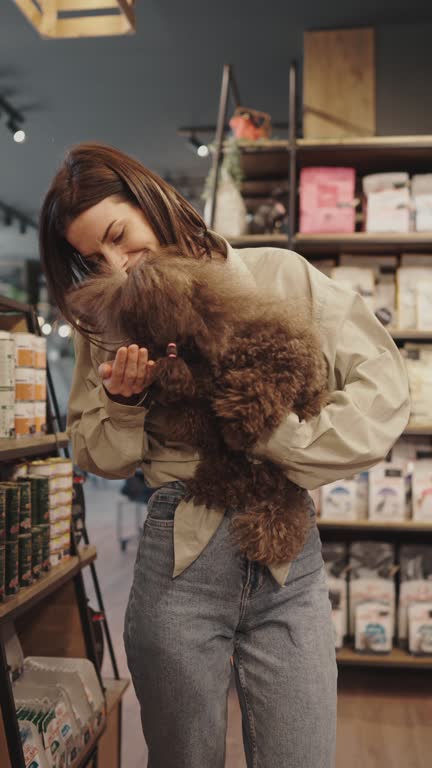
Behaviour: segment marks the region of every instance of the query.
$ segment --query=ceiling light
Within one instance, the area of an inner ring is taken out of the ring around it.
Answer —
[[[199,157],[203,158],[209,156],[209,150],[208,146],[204,144],[192,133],[188,138],[188,143],[198,155]]]
[[[60,325],[58,329],[58,333],[61,338],[66,338],[70,336],[71,334],[71,327],[66,324],[62,324],[64,325]]]
[[[112,36],[135,33],[135,0],[111,0],[110,2],[98,0],[87,0],[79,2],[75,0],[49,0],[49,3],[35,2],[31,0],[14,0],[27,19],[43,38],[70,38]]]
[[[24,143],[26,139],[26,134],[24,130],[20,129],[19,129],[14,132],[13,138],[16,143]]]
[[[198,156],[203,158],[208,157],[209,153],[209,148],[207,145],[203,144],[197,148],[197,152]]]

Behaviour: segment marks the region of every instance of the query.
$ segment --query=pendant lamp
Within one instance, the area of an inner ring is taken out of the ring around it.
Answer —
[[[135,0],[13,0],[17,6],[43,38],[66,38],[111,36],[135,33]]]

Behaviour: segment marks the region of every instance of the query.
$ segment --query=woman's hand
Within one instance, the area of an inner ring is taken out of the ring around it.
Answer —
[[[98,369],[103,385],[111,398],[120,402],[124,399],[137,400],[137,395],[142,394],[144,390],[148,388],[152,382],[155,363],[148,359],[148,351],[144,348],[140,348],[135,344],[128,347],[122,347],[118,349],[115,359],[101,364]]]

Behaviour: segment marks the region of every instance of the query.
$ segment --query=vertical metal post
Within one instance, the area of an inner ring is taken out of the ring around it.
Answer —
[[[297,68],[295,62],[292,62],[289,73],[289,170],[289,211],[288,230],[289,248],[293,249],[295,242],[296,221],[297,205],[297,184],[296,133],[297,103],[296,105]]]
[[[218,115],[216,134],[216,147],[212,165],[213,175],[213,179],[211,201],[210,228],[214,227],[217,201],[217,191],[219,179],[220,168],[222,160],[225,126],[228,104],[230,82],[232,75],[232,70],[231,65],[224,65]]]
[[[25,768],[25,763],[14,703],[14,699],[3,640],[0,636],[0,703],[5,731],[9,754],[10,763],[13,768]]]

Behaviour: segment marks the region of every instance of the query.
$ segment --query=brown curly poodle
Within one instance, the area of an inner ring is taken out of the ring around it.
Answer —
[[[170,429],[169,438],[197,447],[201,458],[194,476],[187,484],[187,497],[206,505],[233,509],[232,532],[240,549],[250,560],[269,565],[294,559],[303,547],[310,525],[306,493],[288,479],[280,467],[269,461],[253,459],[252,448],[257,441],[270,435],[290,411],[306,420],[316,415],[328,401],[326,363],[307,308],[287,304],[245,289],[223,263],[209,259],[198,260],[183,256],[170,247],[144,257],[128,273],[103,271],[70,292],[69,301],[82,326],[99,345],[108,338],[114,346],[134,343],[148,348],[150,358],[156,361],[151,389],[152,398],[163,405]]]

